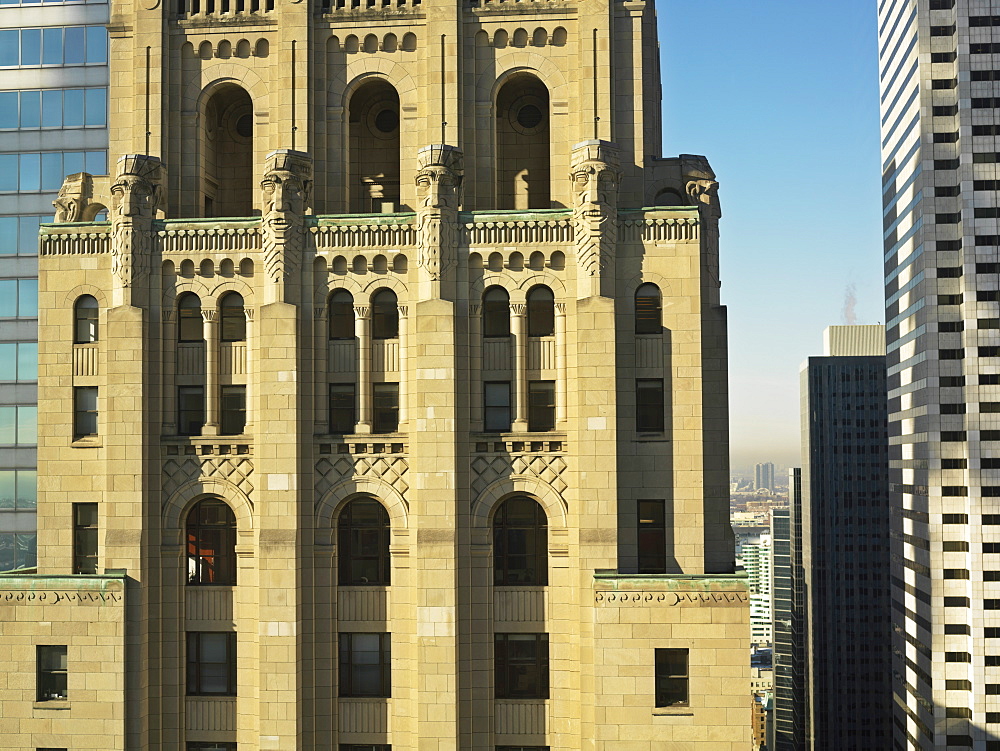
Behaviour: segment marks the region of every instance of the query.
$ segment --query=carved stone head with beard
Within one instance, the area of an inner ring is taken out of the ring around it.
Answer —
[[[310,156],[302,151],[278,150],[268,154],[266,171],[261,183],[263,214],[262,223],[266,270],[271,282],[280,282],[299,268],[304,244],[304,216],[308,208],[312,179],[312,161]]]
[[[616,225],[618,188],[621,177],[617,145],[602,141],[586,141],[576,145],[573,150],[571,166],[571,177],[574,200],[575,240],[578,263],[590,276],[596,276],[606,267],[617,241],[617,229]]]
[[[110,187],[112,208],[110,218],[112,226],[112,272],[120,288],[126,289],[145,276],[149,267],[152,242],[152,224],[159,202],[163,177],[163,166],[159,158],[146,155],[125,155],[118,160],[118,172]]]
[[[444,272],[455,264],[457,237],[456,225],[462,179],[462,152],[450,146],[435,143],[418,151],[418,171],[415,179],[418,197],[418,265],[434,280],[439,280]]]

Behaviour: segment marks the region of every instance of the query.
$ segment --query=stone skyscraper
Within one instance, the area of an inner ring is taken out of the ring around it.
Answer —
[[[1000,712],[992,697],[1000,683],[1000,665],[996,665],[1000,584],[1000,494],[1000,206],[998,202],[1000,147],[1000,95],[996,57],[1000,50],[1000,5],[986,0],[884,0],[879,9],[885,279],[892,503],[896,511],[893,577],[897,637],[894,676],[896,749],[992,748],[1000,734]]]
[[[0,576],[1,747],[7,748],[406,751],[748,749],[748,586],[734,568],[729,522],[725,309],[719,304],[717,183],[703,156],[660,157],[660,108],[654,13],[651,2],[296,2],[292,0],[146,0],[112,4],[111,175],[71,174],[61,190],[59,223],[41,228],[39,576]]]

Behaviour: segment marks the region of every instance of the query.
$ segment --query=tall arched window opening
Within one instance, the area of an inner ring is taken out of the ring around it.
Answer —
[[[537,337],[552,336],[554,332],[555,319],[554,314],[554,295],[548,287],[540,285],[531,289],[527,296],[527,332],[529,337]]]
[[[548,90],[535,76],[523,73],[512,76],[498,91],[496,103],[496,142],[497,206],[502,209],[550,208],[550,111]]]
[[[389,551],[390,531],[389,516],[382,504],[371,498],[359,498],[349,502],[342,511],[338,520],[338,584],[343,585],[389,585],[391,576],[390,555]]]
[[[510,318],[509,295],[505,289],[501,287],[495,286],[488,289],[483,296],[483,306],[482,310],[483,324],[483,336],[488,337],[508,337],[510,333]]]
[[[388,289],[383,289],[374,294],[372,298],[372,335],[374,339],[394,339],[398,337],[399,321],[397,297],[393,291]]]
[[[236,584],[236,519],[230,507],[220,499],[209,498],[198,502],[188,514],[187,523],[188,585],[226,585],[231,586]]]
[[[399,97],[394,87],[384,80],[374,79],[360,86],[351,96],[349,107],[350,174],[349,194],[352,211],[362,213],[381,213],[387,208],[391,211],[396,210],[400,195],[400,111]]]
[[[351,293],[346,290],[337,290],[330,295],[328,307],[329,339],[334,340],[353,339],[355,335],[355,320],[353,306],[354,302]]]
[[[82,295],[76,302],[74,308],[75,325],[74,330],[74,343],[90,343],[98,341],[98,320],[99,308],[98,301],[92,295]]]
[[[641,284],[635,294],[635,334],[661,334],[662,322],[662,307],[660,291],[656,284],[648,283]]]
[[[232,292],[225,295],[220,302],[220,339],[224,342],[246,341],[246,317],[244,305],[244,298],[238,293]]]
[[[182,296],[178,303],[178,338],[180,342],[196,342],[203,341],[203,320],[201,312],[201,302],[199,297],[193,293],[187,293]]]
[[[205,105],[201,134],[202,151],[200,169],[203,215],[207,217],[245,217],[253,214],[254,185],[253,144],[253,105],[249,94],[237,84],[227,83],[218,87],[211,95]]]
[[[501,586],[548,585],[547,520],[544,509],[533,499],[521,496],[509,498],[500,505],[495,514],[493,522],[494,564],[494,585]]]

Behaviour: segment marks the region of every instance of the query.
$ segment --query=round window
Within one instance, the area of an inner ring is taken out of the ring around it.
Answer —
[[[384,134],[389,134],[395,131],[399,125],[399,115],[394,109],[383,109],[374,117],[374,124],[377,130]]]
[[[252,136],[253,128],[252,114],[246,114],[241,116],[236,120],[235,129],[238,135],[245,138],[249,138]]]
[[[516,119],[518,124],[523,128],[527,130],[533,129],[539,126],[542,121],[543,114],[540,108],[533,104],[524,104],[517,112]]]

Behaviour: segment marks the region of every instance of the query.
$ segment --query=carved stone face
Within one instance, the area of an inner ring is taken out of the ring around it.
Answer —
[[[457,209],[458,201],[457,191],[458,181],[452,171],[443,166],[437,165],[431,165],[421,170],[417,176],[416,183],[422,208],[439,210],[447,208]]]
[[[115,205],[114,212],[120,220],[130,220],[143,215],[152,217],[155,204],[155,188],[146,180],[135,175],[124,174],[118,177],[111,190]]]
[[[301,215],[305,212],[306,188],[301,179],[292,172],[283,170],[275,170],[266,174],[261,184],[264,200],[265,213],[276,212],[288,212]]]
[[[585,162],[576,167],[572,173],[575,202],[576,208],[589,216],[600,216],[602,210],[614,207],[617,189],[617,178],[614,172],[601,162]]]

